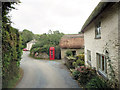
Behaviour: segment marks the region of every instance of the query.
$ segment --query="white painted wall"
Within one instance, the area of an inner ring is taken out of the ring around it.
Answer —
[[[25,49],[29,50],[33,47],[31,46],[35,43],[27,43],[27,48]]]
[[[112,60],[112,64],[114,69],[116,73],[117,76],[118,74],[117,75],[118,71],[118,12],[116,8],[116,6],[112,7],[111,9],[107,9],[101,14],[87,27],[85,33],[84,31],[84,36],[85,52],[85,64],[88,65],[87,60],[87,50],[90,50],[91,52],[91,59],[92,59],[91,63],[92,67],[96,67],[97,69],[96,53],[105,54],[105,51],[104,51],[106,47],[107,47],[109,51],[110,59]],[[100,17],[102,19],[100,19],[101,21],[101,39],[95,39],[95,23]],[[105,44],[109,43],[108,44],[108,45]]]

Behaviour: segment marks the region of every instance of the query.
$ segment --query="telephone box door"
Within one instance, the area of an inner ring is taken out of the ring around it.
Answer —
[[[49,52],[50,56],[50,60],[54,60],[55,58],[55,48],[54,47],[50,47]]]

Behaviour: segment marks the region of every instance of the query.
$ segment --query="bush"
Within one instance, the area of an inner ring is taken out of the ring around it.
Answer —
[[[84,61],[84,54],[80,54],[76,56],[76,59],[79,59]]]
[[[75,71],[72,72],[73,77],[76,81],[79,77],[80,72],[75,70]]]
[[[77,67],[77,63],[74,61],[72,64],[73,67]]]
[[[77,62],[74,61],[72,64],[72,65],[75,69],[77,66],[84,66],[84,61],[80,60],[75,61]]]
[[[67,52],[66,50],[66,56],[72,56],[72,51],[68,50]]]
[[[0,72],[0,76],[3,78],[0,78],[0,82],[2,79],[2,83],[1,81],[0,86],[2,85],[2,88],[8,88],[8,86],[10,82],[10,80],[13,80],[16,76],[17,78],[17,76],[19,72],[19,68],[22,52],[22,40],[19,32],[18,29],[12,27],[11,24],[12,23],[10,19],[8,13],[9,15],[9,10],[10,12],[13,8],[15,9],[13,5],[14,4],[16,3],[13,2],[4,2],[0,3],[2,4],[1,10],[2,8],[2,14],[1,16],[2,20],[0,20],[2,26],[0,30],[1,34],[0,35],[1,38],[0,39],[2,43],[0,45],[0,54],[1,52],[0,61],[0,68],[1,66]],[[17,1],[16,4],[18,3]]]
[[[22,53],[22,43],[20,34],[18,30],[8,25],[5,26],[7,27],[3,27],[2,30],[2,83],[3,87],[8,87],[9,82],[10,83],[9,81],[12,80],[18,75],[19,71],[19,67]]]
[[[78,70],[80,72],[79,77],[79,79],[78,80],[81,85],[85,85],[90,79],[96,75],[96,70],[94,69],[88,68],[84,66],[79,66],[81,67],[77,68],[77,72]]]
[[[101,79],[97,76],[93,78],[86,84],[86,88],[108,88],[106,81]]]
[[[72,56],[68,56],[70,57],[66,57],[65,62],[66,66],[70,69],[71,68],[75,68],[73,66],[73,62],[77,59]]]
[[[83,66],[84,65],[84,61],[80,60],[77,60],[76,62],[77,66]]]

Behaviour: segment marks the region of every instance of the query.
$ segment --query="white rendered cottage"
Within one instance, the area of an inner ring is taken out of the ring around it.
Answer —
[[[31,49],[33,44],[35,44],[36,40],[31,40],[31,41],[27,43],[27,45],[26,49],[29,50]]]
[[[87,20],[83,26],[81,31],[84,33],[84,37],[85,55],[85,62],[86,66],[93,67],[95,67],[99,74],[100,74],[104,77],[109,79],[111,78],[110,73],[112,73],[109,65],[112,65],[112,68],[115,73],[115,77],[119,82],[120,76],[120,45],[119,40],[120,42],[120,37],[119,33],[120,31],[118,26],[119,22],[118,23],[120,16],[119,18],[120,12],[120,7],[119,9],[120,2],[100,2],[96,8],[94,10]]]

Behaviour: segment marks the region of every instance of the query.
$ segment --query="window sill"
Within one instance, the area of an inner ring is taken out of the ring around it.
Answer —
[[[96,37],[93,39],[101,39],[101,37]]]
[[[98,69],[98,73],[106,79],[108,79],[107,77],[107,73],[106,75],[103,71],[99,70]]]
[[[91,67],[91,61],[87,61],[87,62]]]

